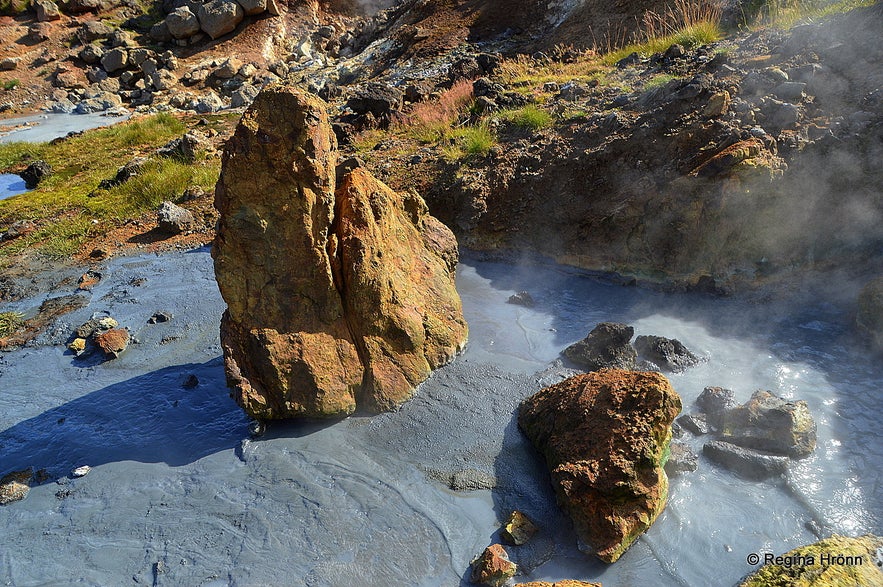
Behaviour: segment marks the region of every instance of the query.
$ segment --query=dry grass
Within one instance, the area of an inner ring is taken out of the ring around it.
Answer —
[[[423,102],[414,105],[403,121],[397,123],[391,130],[395,133],[405,133],[425,144],[433,143],[442,138],[469,108],[474,99],[472,80],[460,80],[449,89],[441,93],[436,100]]]

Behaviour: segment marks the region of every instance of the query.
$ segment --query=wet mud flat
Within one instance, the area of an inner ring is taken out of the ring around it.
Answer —
[[[515,508],[523,510],[541,529],[528,545],[508,549],[522,570],[518,580],[596,579],[607,585],[648,584],[670,585],[733,584],[754,568],[745,561],[750,552],[781,552],[816,539],[811,530],[881,533],[881,496],[874,465],[883,457],[883,443],[872,415],[880,410],[880,367],[848,346],[844,310],[830,305],[802,309],[757,307],[734,300],[668,295],[615,285],[559,267],[518,266],[465,258],[457,280],[471,332],[467,352],[421,385],[414,399],[396,412],[335,421],[273,423],[261,438],[250,437],[248,420],[227,395],[217,329],[223,308],[207,248],[186,252],[111,259],[84,307],[64,316],[26,348],[0,354],[0,472],[25,468],[46,469],[49,481],[33,487],[25,500],[0,507],[0,582],[17,585],[277,585],[465,585],[470,560],[498,538],[499,524]],[[698,472],[672,480],[668,506],[654,526],[615,564],[609,567],[580,553],[569,524],[558,509],[541,460],[517,428],[514,414],[521,400],[568,373],[555,363],[558,353],[604,319],[630,322],[638,333],[677,337],[708,361],[670,380],[688,407],[706,384],[731,387],[742,402],[758,387],[807,400],[819,424],[819,449],[783,478],[760,483],[744,481],[701,460]],[[137,341],[116,360],[78,359],[64,349],[71,331],[90,317],[112,315]],[[528,290],[538,305],[526,308],[505,303],[512,292]],[[43,294],[7,304],[21,312],[40,305]],[[86,464],[93,468],[84,478],[71,478],[71,469]],[[173,316],[167,323],[147,324],[158,310]]]

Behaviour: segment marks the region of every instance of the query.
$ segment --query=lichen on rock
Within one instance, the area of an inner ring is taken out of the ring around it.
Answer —
[[[415,387],[435,369],[452,359],[465,343],[467,328],[453,280],[458,251],[454,234],[431,216],[418,194],[397,194],[361,168],[348,171],[336,190],[336,142],[322,100],[288,86],[276,85],[265,89],[246,112],[225,150],[221,175],[216,188],[216,205],[221,215],[213,252],[218,283],[228,308],[222,319],[221,332],[227,376],[235,399],[251,416],[261,419],[346,416],[359,407],[373,411],[393,409],[409,398]]]
[[[559,503],[572,519],[578,536],[602,561],[613,563],[654,522],[666,503],[668,480],[663,468],[668,457],[671,438],[671,423],[681,410],[681,400],[664,376],[658,373],[607,369],[576,376],[542,390],[522,403],[519,414],[519,426],[546,458]]]

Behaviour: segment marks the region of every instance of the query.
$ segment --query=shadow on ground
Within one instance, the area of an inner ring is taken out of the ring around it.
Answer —
[[[224,380],[223,363],[220,357],[201,364],[185,364],[161,369],[123,381],[85,395],[0,432],[0,473],[32,467],[36,470],[45,469],[51,477],[65,476],[74,467],[82,465],[97,466],[105,463],[127,460],[149,463],[163,462],[171,466],[181,466],[217,452],[234,448],[248,435],[248,419],[228,395]],[[200,382],[190,389],[183,387],[192,374]]]

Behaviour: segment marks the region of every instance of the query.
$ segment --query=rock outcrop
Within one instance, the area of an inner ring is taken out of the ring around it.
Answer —
[[[761,568],[741,583],[739,587],[771,587],[781,585],[791,585],[805,587],[828,587],[832,586],[867,587],[883,585],[883,574],[880,559],[883,548],[883,537],[868,535],[855,538],[834,535],[811,545],[796,548]]]
[[[250,416],[260,419],[345,416],[359,407],[374,411],[392,409],[406,400],[431,371],[452,359],[465,343],[467,329],[453,281],[458,249],[452,233],[430,215],[417,194],[398,195],[361,168],[344,174],[336,191],[336,143],[322,100],[281,84],[265,89],[245,114],[226,148],[215,201],[221,216],[213,253],[219,287],[228,307],[220,325],[227,377],[235,399]]]
[[[522,404],[519,415],[519,426],[545,457],[559,502],[572,519],[579,538],[603,561],[612,563],[654,522],[666,503],[668,480],[663,469],[669,452],[672,422],[681,409],[681,400],[664,376],[658,373],[615,370],[610,369],[575,376],[540,391]]]

